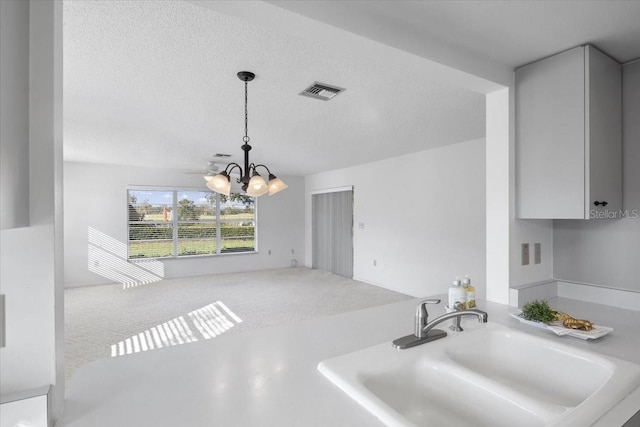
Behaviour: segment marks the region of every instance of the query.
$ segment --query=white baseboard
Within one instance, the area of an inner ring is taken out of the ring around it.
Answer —
[[[552,279],[552,280],[516,286],[510,288],[510,293],[509,304],[512,306],[521,306],[529,301],[560,297],[593,303],[607,305],[630,310],[640,311],[640,292],[622,289],[609,288],[591,284]]]
[[[592,303],[608,305],[631,310],[640,311],[640,292],[618,289],[601,287],[599,286],[575,282],[558,281],[558,297],[568,298]]]

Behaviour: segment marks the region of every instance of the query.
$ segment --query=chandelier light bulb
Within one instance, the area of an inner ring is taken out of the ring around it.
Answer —
[[[269,178],[268,187],[268,191],[270,196],[274,194],[287,188],[288,188],[288,185],[284,183],[281,179],[270,173]]]
[[[267,193],[269,189],[265,181],[258,173],[254,173],[254,174],[248,184],[247,194],[254,197],[258,197],[263,195]]]
[[[231,185],[229,175],[225,172],[220,173],[222,174],[217,174],[209,179],[205,178],[207,181],[206,186],[213,191],[222,194],[229,196],[230,194],[230,189]]]

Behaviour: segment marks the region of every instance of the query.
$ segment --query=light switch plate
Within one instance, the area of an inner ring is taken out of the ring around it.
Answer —
[[[534,264],[541,264],[541,243],[535,243],[534,246]]]
[[[524,242],[521,246],[521,265],[529,265],[529,244]]]

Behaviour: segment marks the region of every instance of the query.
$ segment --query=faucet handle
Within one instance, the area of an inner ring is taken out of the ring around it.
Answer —
[[[427,325],[428,319],[428,313],[426,308],[426,304],[438,304],[442,301],[439,299],[425,299],[420,302],[416,310],[415,325],[415,336],[421,336],[421,332],[423,327]]]
[[[459,301],[455,303],[453,309],[456,311],[461,311],[465,309],[465,306]]]
[[[426,319],[428,315],[428,313],[426,309],[426,304],[438,304],[442,301],[439,299],[426,299],[421,301],[420,302],[416,311],[416,318],[420,317],[418,318],[424,319],[426,325]]]

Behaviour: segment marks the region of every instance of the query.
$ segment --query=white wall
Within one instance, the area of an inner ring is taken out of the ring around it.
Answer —
[[[509,287],[510,231],[510,164],[509,149],[510,145],[509,124],[509,111],[510,91],[508,87],[499,91],[486,95],[486,261],[486,279],[487,283],[486,296],[487,300],[502,303],[508,300]]]
[[[445,292],[455,276],[470,274],[480,299],[485,297],[485,141],[481,139],[438,148],[369,164],[307,176],[305,193],[306,205],[306,265],[311,267],[311,191],[354,185],[354,278],[392,290],[418,297]],[[393,176],[390,181],[384,176]]]
[[[512,217],[510,226],[511,232],[510,240],[511,254],[509,262],[510,266],[510,286],[515,286],[549,280],[553,277],[554,256],[553,235],[553,220],[529,220],[515,219]],[[529,243],[530,264],[526,265],[521,264],[521,243]],[[534,264],[534,243],[541,243],[541,264]]]
[[[64,202],[65,218],[65,286],[74,286],[113,283],[110,279],[88,271],[88,226],[124,243],[127,239],[127,186],[156,186],[166,188],[193,188],[205,190],[204,181],[200,175],[189,175],[182,172],[162,169],[66,162],[64,166],[65,182],[65,198]],[[292,257],[302,264],[304,257],[304,180],[300,177],[281,177],[290,187],[274,196],[264,196],[258,199],[258,253],[249,255],[231,254],[209,257],[195,257],[176,259],[162,259],[165,271],[165,278],[185,277],[211,274],[290,267]]]
[[[510,217],[509,224],[509,286],[515,286],[548,280],[552,278],[554,261],[553,252],[553,220],[524,220],[515,218],[515,203],[516,199],[515,188],[515,158],[516,154],[515,149],[515,107],[515,81],[510,85],[509,118],[509,182]],[[521,265],[521,243],[529,243],[530,251],[530,263],[526,265]],[[533,251],[534,243],[541,243],[541,264],[534,264]],[[508,298],[492,301],[508,304]],[[506,289],[502,288],[501,294],[503,297]]]
[[[559,279],[594,284],[606,287],[640,291],[640,167],[640,71],[640,60],[623,67],[623,211],[628,211],[629,217],[621,219],[592,219],[587,221],[561,220],[554,221],[554,254],[555,258],[554,277]]]
[[[487,95],[487,172],[486,176],[487,208],[487,300],[504,304],[509,304],[509,287],[523,284],[548,280],[552,277],[553,257],[553,237],[551,220],[515,220],[515,152],[514,91],[512,86]],[[529,243],[531,249],[535,243],[542,243],[542,263],[534,264],[532,256],[529,265],[521,265],[520,249],[522,243]]]
[[[0,349],[0,392],[6,394],[56,383],[54,370],[55,354],[54,312],[53,259],[51,252],[53,245],[53,225],[49,224],[2,231],[0,248],[2,255],[0,278],[2,285],[2,293],[6,295],[7,324],[5,348]]]
[[[28,113],[29,103],[28,95],[29,61],[28,54],[29,32],[29,6],[27,2],[0,2],[0,27],[1,31],[0,44],[0,85],[2,89],[0,100],[0,110],[2,114],[0,130],[0,206],[2,210],[0,217],[0,230],[29,225],[29,198],[23,196],[29,192],[28,143],[29,134],[28,125]]]
[[[28,86],[4,87],[11,81],[2,79],[2,97],[5,93],[16,94],[22,101],[28,96],[28,111],[24,112],[24,105],[20,102],[20,109],[4,108],[0,111],[2,124],[13,122],[23,124],[28,121],[28,141],[20,139],[20,150],[1,153],[14,168],[28,170],[29,191],[16,197],[3,198],[3,216],[6,209],[13,210],[18,204],[20,212],[28,205],[28,227],[1,230],[0,274],[1,292],[6,295],[6,347],[0,350],[0,393],[9,393],[53,384],[50,416],[55,420],[62,411],[64,395],[64,374],[63,363],[64,323],[62,275],[62,67],[62,10],[60,1],[12,2],[2,2],[2,49],[7,48],[10,58],[22,64],[28,60]],[[4,36],[14,27],[4,25],[5,18],[18,20],[13,23],[30,29],[26,34]],[[28,158],[24,158],[24,143],[28,148]],[[8,59],[3,51],[2,62]]]

